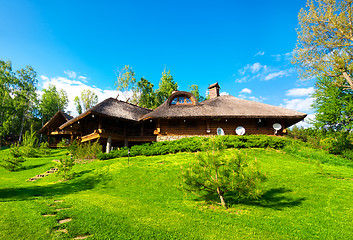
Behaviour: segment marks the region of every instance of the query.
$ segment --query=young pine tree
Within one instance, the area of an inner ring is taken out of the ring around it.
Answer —
[[[205,151],[196,154],[196,162],[183,169],[182,167],[182,184],[184,190],[205,198],[213,194],[217,194],[219,196],[221,204],[224,208],[227,208],[225,199],[225,195],[230,192],[237,195],[240,198],[257,198],[260,196],[261,192],[259,185],[265,178],[258,169],[256,159],[255,161],[251,161],[239,152],[233,155],[226,155],[224,151],[224,146],[217,138],[213,138],[210,142],[210,146],[206,146]]]

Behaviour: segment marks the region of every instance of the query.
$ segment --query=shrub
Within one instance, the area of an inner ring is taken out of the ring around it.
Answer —
[[[171,153],[184,152],[196,152],[202,150],[202,145],[208,143],[210,138],[204,137],[192,137],[188,138],[184,138],[179,140],[173,141],[156,142],[139,145],[132,146],[130,149],[130,156],[145,155],[143,156],[162,155]],[[224,136],[216,136],[216,138],[223,142],[224,148],[249,148],[253,147],[264,148],[269,147],[277,149],[281,149],[292,141],[291,139],[262,135],[237,136],[233,135],[228,135]],[[114,150],[109,153],[101,153],[97,155],[97,159],[104,160],[121,157],[126,157],[128,154],[128,148],[123,148]]]
[[[99,153],[101,153],[102,149],[101,145],[99,144],[98,140],[92,143],[91,142],[83,143],[80,144],[79,142],[75,141],[68,147],[69,152],[72,154],[75,159],[92,159],[96,158]]]
[[[342,153],[342,155],[343,157],[353,161],[353,150],[349,149],[351,150],[346,149],[348,150],[344,150]]]
[[[258,170],[256,162],[250,162],[245,156],[238,153],[232,156],[228,156],[224,154],[225,147],[220,139],[212,138],[205,146],[205,151],[195,154],[197,162],[191,164],[187,167],[182,169],[182,186],[184,190],[193,193],[206,199],[209,199],[210,194],[218,194],[222,206],[226,209],[225,194],[231,192],[239,198],[258,198],[262,192],[259,188],[259,183],[265,179],[264,175]]]
[[[39,150],[40,154],[46,156],[50,154],[51,152],[50,148],[49,147],[49,143],[47,142],[42,142],[40,145]]]
[[[33,126],[31,126],[31,130],[29,131],[27,130],[23,136],[22,139],[21,146],[21,150],[24,156],[29,157],[36,157],[37,153],[38,139],[36,135],[36,133],[33,129]]]
[[[73,176],[70,172],[75,164],[74,160],[72,156],[73,155],[71,155],[60,159],[58,163],[57,164],[58,171],[57,173],[61,176],[63,180],[67,180],[72,178]]]
[[[15,145],[11,145],[10,152],[10,156],[3,159],[3,161],[0,166],[10,171],[17,171],[22,168],[22,164],[25,160],[18,144],[13,144]]]
[[[62,148],[68,147],[69,145],[69,143],[67,139],[62,139],[57,145],[57,147]]]

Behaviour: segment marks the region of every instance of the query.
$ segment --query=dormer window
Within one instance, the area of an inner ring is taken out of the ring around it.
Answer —
[[[180,97],[176,97],[171,101],[171,105],[191,105],[193,104],[192,100],[188,97],[184,96],[178,96]]]

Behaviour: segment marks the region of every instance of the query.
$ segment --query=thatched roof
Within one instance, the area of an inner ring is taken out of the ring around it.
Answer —
[[[192,105],[171,105],[170,102],[173,94],[167,101],[153,111],[143,116],[143,119],[168,118],[216,118],[220,117],[237,118],[287,118],[304,119],[307,114],[280,107],[257,102],[240,99],[229,95],[220,96]]]
[[[81,119],[91,114],[103,115],[109,117],[128,120],[133,121],[138,121],[144,115],[151,112],[152,110],[122,101],[112,98],[108,98],[85,112],[74,118],[69,121],[61,126],[60,125],[60,129],[64,129],[64,128]]]
[[[38,132],[42,134],[45,133],[47,128],[50,127],[53,129],[55,129],[59,127],[59,126],[72,119],[73,117],[66,113],[62,111],[58,111]]]

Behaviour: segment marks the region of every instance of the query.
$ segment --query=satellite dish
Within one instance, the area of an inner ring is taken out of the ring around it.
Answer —
[[[217,135],[225,135],[224,130],[221,128],[217,128]]]
[[[241,126],[238,126],[235,130],[236,134],[239,135],[244,135],[245,133],[245,128]]]
[[[275,135],[278,133],[276,132],[282,128],[281,124],[277,123],[275,123],[274,122],[273,127],[275,130]]]
[[[277,123],[274,123],[273,126],[274,129],[278,131],[279,130],[282,128],[281,124]]]

